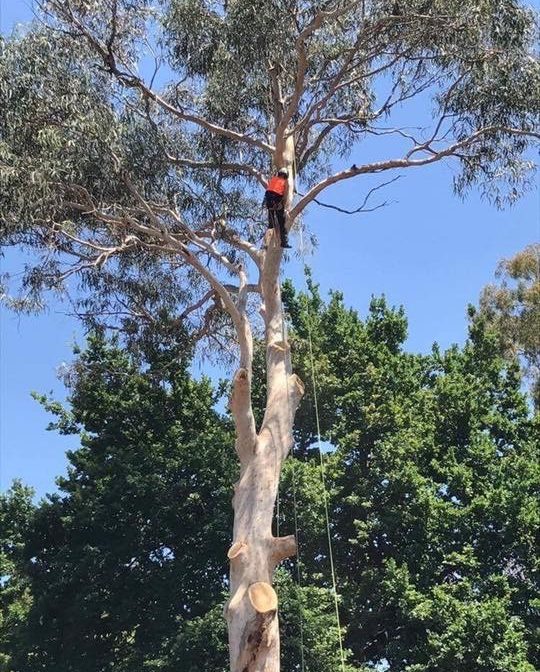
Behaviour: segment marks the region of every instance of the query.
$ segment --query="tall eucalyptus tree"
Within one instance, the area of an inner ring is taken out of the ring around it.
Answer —
[[[335,183],[350,180],[360,187],[365,176],[382,175],[452,159],[460,170],[454,186],[460,193],[476,183],[498,204],[518,196],[531,174],[526,150],[537,137],[540,68],[532,53],[536,16],[517,0],[416,0],[406,3],[371,0],[272,0],[263,4],[247,0],[40,0],[38,19],[30,30],[0,43],[0,216],[3,244],[21,246],[29,255],[21,293],[9,300],[18,309],[34,309],[47,289],[64,292],[82,318],[134,330],[144,321],[167,327],[169,336],[181,322],[190,326],[193,335],[236,360],[230,405],[236,428],[236,448],[242,469],[234,490],[234,527],[229,555],[231,596],[226,610],[232,672],[276,672],[279,668],[277,597],[271,583],[275,566],[296,552],[294,536],[274,537],[272,522],[281,464],[291,449],[294,413],[303,393],[303,382],[292,372],[281,301],[279,275],[284,253],[270,233],[259,246],[258,203],[269,172],[281,166],[289,169],[287,202],[288,228],[297,227],[307,208]],[[258,427],[251,406],[253,333],[262,333],[266,347],[266,410]],[[427,107],[417,130],[400,126],[400,111],[415,98]],[[365,140],[389,135],[395,142],[381,142],[378,161],[363,160]],[[343,170],[334,159],[352,155],[353,165]],[[174,311],[176,318],[164,325],[162,317]]]

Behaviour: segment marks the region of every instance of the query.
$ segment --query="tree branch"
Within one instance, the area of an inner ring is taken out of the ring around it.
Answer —
[[[371,163],[358,167],[354,163],[351,168],[339,172],[326,178],[310,189],[306,194],[294,207],[289,214],[289,220],[291,224],[315,198],[320,193],[332,184],[364,174],[372,174],[394,169],[400,169],[422,166],[437,162],[444,158],[455,155],[461,149],[467,148],[482,140],[484,136],[495,133],[504,133],[515,135],[540,138],[540,133],[512,128],[492,126],[478,130],[463,140],[452,144],[423,158],[417,159],[403,158]]]
[[[334,205],[323,202],[316,198],[313,199],[313,202],[322,207],[334,210],[341,213],[351,215],[366,212],[372,212],[389,204],[387,201],[371,208],[366,208],[367,203],[372,194],[382,188],[390,184],[395,182],[401,178],[401,176],[396,176],[396,177],[378,185],[369,190],[360,206],[352,210],[350,210]],[[297,192],[300,196],[304,196],[298,192]]]
[[[54,2],[54,6],[60,15],[65,17],[67,21],[72,23],[86,39],[91,48],[100,56],[103,61],[105,70],[116,77],[116,79],[127,87],[137,89],[145,99],[154,101],[164,110],[176,118],[196,125],[216,135],[249,145],[272,155],[274,151],[274,146],[244,133],[237,132],[213,123],[203,117],[196,114],[187,112],[172,105],[147,85],[140,77],[129,70],[122,71],[118,66],[118,55],[114,53],[112,44],[103,45],[75,15],[69,6],[69,3],[61,4]]]
[[[247,277],[244,268],[239,266],[239,287],[237,305],[241,320],[241,329],[237,328],[240,350],[240,366],[233,380],[233,391],[230,402],[230,409],[234,418],[236,429],[236,449],[241,460],[244,459],[254,451],[257,438],[255,419],[252,407],[251,390],[252,375],[253,343],[251,328],[247,314],[247,301],[248,289]]]
[[[175,157],[167,153],[166,157],[173,165],[183,166],[195,169],[208,169],[221,170],[233,172],[245,173],[250,175],[256,179],[266,189],[267,180],[264,175],[251,165],[228,162],[223,163],[208,161],[198,161],[185,158]]]
[[[186,319],[191,313],[199,309],[208,302],[211,298],[215,296],[215,289],[210,289],[197,301],[189,306],[180,314],[179,319],[182,320]]]

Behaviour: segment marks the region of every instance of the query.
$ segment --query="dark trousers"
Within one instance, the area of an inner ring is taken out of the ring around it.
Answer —
[[[281,242],[282,245],[287,242],[287,233],[285,223],[285,211],[282,197],[269,191],[266,197],[266,204],[268,211],[268,228],[271,229],[278,228]]]

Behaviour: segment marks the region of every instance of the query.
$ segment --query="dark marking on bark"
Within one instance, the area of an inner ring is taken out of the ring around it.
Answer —
[[[243,663],[242,672],[253,672],[255,664],[260,652],[264,645],[264,640],[271,623],[277,612],[275,611],[262,614],[258,614],[253,622],[248,626],[250,631],[248,635],[245,631],[242,639],[246,644],[242,647],[244,652],[243,659],[247,658],[247,662]],[[266,642],[267,648],[270,644]]]

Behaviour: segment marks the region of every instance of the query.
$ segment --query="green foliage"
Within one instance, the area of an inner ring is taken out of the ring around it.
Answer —
[[[284,672],[298,671],[303,650],[307,671],[330,672],[340,667],[320,470],[310,386],[311,361],[307,334],[311,333],[323,438],[335,448],[323,456],[347,672],[388,669],[394,672],[532,672],[540,667],[537,539],[540,519],[539,426],[522,393],[519,368],[501,356],[496,334],[481,321],[473,323],[466,345],[419,356],[402,351],[408,327],[402,310],[390,309],[383,299],[374,299],[364,320],[346,306],[338,292],[325,301],[312,281],[306,294],[297,294],[289,284],[284,287],[295,367],[306,382],[307,394],[298,415],[296,455],[286,462],[281,485],[280,534],[294,533],[294,502],[296,498],[301,562],[287,561],[276,575],[280,604]],[[230,422],[212,409],[217,399],[207,381],[193,382],[176,351],[149,344],[135,355],[95,334],[72,368],[70,407],[65,409],[46,399],[61,432],[80,434],[81,447],[71,453],[69,474],[59,480],[60,492],[38,506],[23,534],[24,552],[18,551],[17,586],[23,586],[26,595],[21,618],[4,629],[8,655],[16,656],[10,672],[106,670],[227,671],[227,642],[222,610],[227,588],[226,557],[231,525],[230,489],[235,476]]]
[[[23,568],[22,553],[34,511],[32,500],[33,492],[17,480],[6,493],[0,494],[0,672],[15,672],[12,663],[12,655],[16,652],[20,642],[19,634],[27,618],[32,601],[28,577]]]
[[[525,372],[530,381],[533,400],[537,409],[540,409],[540,245],[530,245],[510,259],[502,261],[497,272],[500,281],[498,285],[491,284],[486,286],[481,294],[479,311],[471,311],[472,321],[485,321],[489,327],[495,331],[502,355],[510,359],[519,357],[523,363]]]
[[[282,647],[282,672],[294,672],[301,669],[301,662],[303,657],[306,671],[333,672],[341,668],[341,658],[338,643],[338,634],[335,615],[334,599],[330,590],[305,583],[300,586],[292,579],[291,574],[279,569],[275,577],[280,607]],[[364,668],[347,663],[351,655],[346,650],[344,654],[345,664],[345,672],[364,672]]]
[[[84,42],[77,43],[77,49],[64,33],[38,29],[0,43],[0,238],[2,246],[16,245],[27,251],[36,251],[23,272],[22,297],[14,297],[9,304],[17,310],[33,310],[42,307],[42,292],[45,288],[64,293],[67,279],[74,272],[76,276],[76,301],[81,317],[94,326],[105,313],[109,324],[119,318],[129,334],[141,329],[141,305],[165,330],[167,319],[197,286],[196,280],[188,283],[182,271],[175,272],[156,255],[139,250],[128,250],[110,260],[104,273],[101,264],[92,265],[81,239],[92,239],[94,245],[107,247],[111,242],[110,230],[89,213],[102,206],[109,208],[109,215],[134,205],[134,199],[121,178],[127,172],[132,183],[150,200],[181,203],[183,216],[212,217],[204,200],[185,187],[180,175],[173,174],[162,154],[160,134],[167,131],[165,124],[159,132],[157,125],[146,118],[136,97],[127,95],[94,63]],[[87,203],[83,213],[74,203]],[[183,141],[174,137],[175,146],[180,149]],[[70,269],[70,261],[76,260],[75,269]],[[119,95],[126,104],[123,108],[118,101]],[[173,330],[180,331],[177,321]]]
[[[231,229],[253,243],[261,237],[258,172],[267,174],[276,160],[271,143],[285,131],[278,122],[291,101],[284,124],[295,137],[296,182],[301,192],[336,170],[336,160],[363,154],[363,143],[382,133],[397,134],[387,161],[406,158],[429,162],[442,147],[462,166],[454,185],[460,194],[477,183],[496,204],[515,200],[527,188],[532,172],[528,149],[537,132],[540,92],[540,69],[533,51],[536,27],[535,13],[517,0],[417,0],[405,3],[382,0],[325,3],[282,0],[254,4],[253,0],[161,0],[154,2],[45,0],[38,9],[38,19],[27,31],[0,40],[0,244],[24,246],[31,256],[22,280],[22,292],[11,301],[19,310],[41,307],[43,290],[71,290],[86,320],[125,321],[126,304],[138,315],[177,314],[199,291],[199,281],[178,258],[172,260],[143,235],[148,224],[181,237],[223,217]],[[404,146],[398,109],[419,95],[427,112],[425,135]],[[95,251],[120,246],[103,267]],[[223,251],[234,262],[238,249],[222,236]],[[126,241],[136,233],[145,244]],[[76,274],[79,286],[66,281]]]
[[[160,659],[160,668],[172,672],[180,669],[186,672],[198,672],[202,670],[210,672],[225,672],[229,669],[228,660],[227,631],[226,624],[223,614],[223,604],[220,603],[202,616],[189,620],[169,644],[167,654]]]
[[[319,170],[328,168],[332,152],[348,153],[378,110],[376,102],[384,85],[370,71],[386,72],[401,96],[413,95],[427,88],[432,92],[434,112],[455,116],[455,131],[459,140],[478,127],[521,125],[525,117],[534,124],[540,84],[539,70],[535,61],[523,57],[534,31],[533,13],[515,0],[465,3],[431,0],[402,3],[383,1],[332,4],[331,9],[338,9],[339,21],[326,20],[310,41],[307,67],[308,85],[297,112],[299,120],[326,93],[325,116],[352,120],[348,126],[336,126],[317,150],[298,158],[299,166],[309,172],[311,162]],[[264,135],[272,131],[272,106],[268,88],[268,63],[278,68],[285,94],[290,96],[296,83],[299,61],[295,38],[321,8],[318,2],[302,3],[286,0],[255,5],[251,0],[239,0],[229,3],[172,0],[165,15],[166,40],[176,69],[189,77],[203,77],[207,85],[203,102],[205,113],[242,131],[255,130]],[[490,135],[463,162],[463,175],[455,182],[459,190],[482,178],[492,194],[496,177],[507,180],[512,188],[518,186],[526,165],[514,159],[523,150],[522,141],[505,133],[497,148]],[[333,79],[342,67],[346,68],[348,82],[336,95],[332,92]],[[456,85],[448,90],[449,78],[456,78]],[[309,142],[302,129],[299,142]],[[356,50],[358,58],[351,58],[350,49]],[[503,178],[500,168],[509,168]]]
[[[140,361],[98,336],[92,336],[87,349],[80,355],[73,370],[69,413],[59,411],[59,430],[80,433],[81,447],[69,453],[69,475],[58,479],[59,491],[41,504],[26,540],[25,553],[34,601],[28,617],[26,646],[17,651],[17,670],[57,669],[82,671],[114,668],[120,670],[151,669],[163,655],[163,647],[178,637],[191,637],[195,619],[200,618],[221,599],[226,577],[226,555],[232,526],[230,496],[236,469],[230,447],[233,441],[229,424],[213,410],[215,398],[208,380],[193,381],[177,358],[170,358],[168,370],[152,361]]]
[[[422,357],[402,352],[407,326],[402,312],[390,309],[380,300],[373,300],[365,321],[344,306],[341,295],[333,294],[326,305],[311,282],[308,295],[296,295],[289,286],[285,295],[292,324],[294,351],[300,375],[309,381],[311,363],[304,339],[310,322],[323,437],[337,448],[324,457],[331,529],[341,603],[340,612],[346,634],[345,643],[356,665],[389,665],[392,672],[531,670],[538,669],[538,559],[536,542],[540,521],[538,498],[540,486],[538,419],[531,419],[520,385],[519,370],[500,356],[496,337],[480,323],[473,326],[466,346]],[[310,458],[315,437],[312,410],[300,409],[298,457],[308,455],[307,462],[291,461],[283,479],[282,528],[293,525],[291,491],[295,482],[305,585],[330,586],[329,562],[318,460]]]

